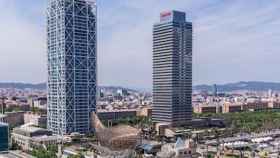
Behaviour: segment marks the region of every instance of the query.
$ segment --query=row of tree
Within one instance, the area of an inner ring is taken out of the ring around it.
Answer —
[[[277,129],[280,128],[280,112],[278,111],[258,111],[256,112],[248,112],[228,113],[224,113],[226,114],[221,113],[215,114],[216,113],[202,114],[194,114],[195,117],[205,117],[218,118],[224,118],[227,124],[230,128],[235,130],[238,132],[260,132],[269,130],[273,129]]]

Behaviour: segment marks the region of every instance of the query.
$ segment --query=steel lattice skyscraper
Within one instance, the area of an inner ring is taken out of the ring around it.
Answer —
[[[97,45],[96,38],[96,4],[94,0],[49,0],[47,11],[47,43],[48,65],[48,128],[58,134],[68,134],[73,132],[88,133],[90,130],[90,112],[95,111],[96,103],[96,88],[97,84],[96,77],[96,67],[97,56],[96,49]]]
[[[192,117],[192,22],[186,22],[186,17],[185,12],[171,11],[161,13],[161,18],[160,22],[154,25],[153,34],[153,106],[152,117],[154,122],[165,122],[170,123],[173,125],[182,125],[187,123]]]

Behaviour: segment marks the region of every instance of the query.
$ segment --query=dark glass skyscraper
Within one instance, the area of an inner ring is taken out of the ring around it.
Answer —
[[[95,111],[96,103],[96,66],[96,62],[97,58],[96,53],[96,5],[94,0],[49,0],[47,11],[47,43],[48,65],[48,128],[58,134],[62,134],[75,132],[86,133],[90,131],[90,112]]]
[[[0,152],[7,151],[8,151],[9,145],[9,128],[8,124],[2,123],[0,121]]]
[[[153,108],[152,117],[154,122],[166,122],[176,126],[186,124],[192,117],[192,22],[186,22],[186,16],[184,12],[172,11],[160,13],[160,22],[154,25],[153,34]]]

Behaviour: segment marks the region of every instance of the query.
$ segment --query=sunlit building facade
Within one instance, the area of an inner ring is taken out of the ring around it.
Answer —
[[[96,103],[96,88],[97,84],[96,77],[97,65],[96,67],[97,56],[96,49],[97,45],[96,38],[96,4],[94,0],[49,0],[47,11],[47,43],[48,65],[48,111],[48,128],[55,133],[60,134],[68,134],[73,132],[86,133],[90,132],[90,115],[92,111],[95,111]]]
[[[153,30],[153,103],[152,118],[154,122],[166,122],[176,126],[179,125],[186,124],[192,117],[192,23],[186,21],[186,17],[185,12],[171,11],[161,13],[160,18],[160,22],[155,24]]]

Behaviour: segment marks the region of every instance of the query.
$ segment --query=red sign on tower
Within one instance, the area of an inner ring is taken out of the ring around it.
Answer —
[[[171,16],[171,12],[163,12],[160,14],[161,18],[166,18],[167,16]]]

